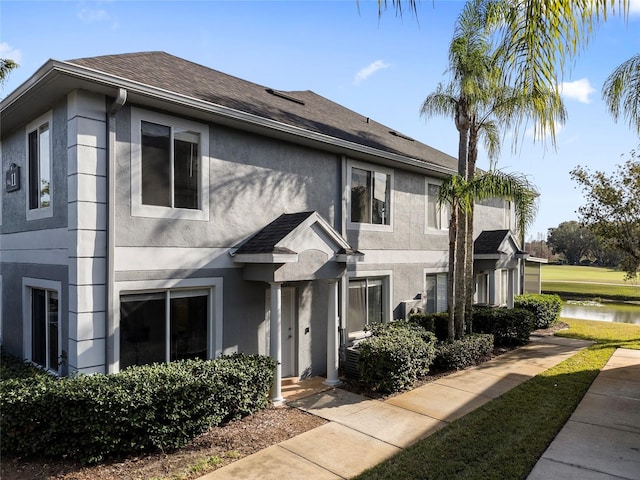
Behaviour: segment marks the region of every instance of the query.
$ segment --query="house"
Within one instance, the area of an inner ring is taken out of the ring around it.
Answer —
[[[368,324],[402,317],[410,306],[418,304],[427,311],[445,311],[449,215],[435,203],[440,183],[456,169],[456,159],[309,91],[284,92],[245,81],[160,51],[58,61],[50,60],[0,103],[4,187],[1,197],[0,327],[2,348],[59,374],[113,372],[134,364],[244,352],[270,354],[279,360],[278,378],[326,375],[328,384],[337,384],[340,351],[363,333]],[[521,253],[514,237],[505,233],[492,258],[482,258],[485,289],[500,288],[510,295],[520,288],[520,276],[515,273]],[[508,202],[477,206],[476,229],[508,232],[514,215]],[[510,303],[510,297],[491,298],[490,303]],[[278,381],[273,400],[280,400]]]

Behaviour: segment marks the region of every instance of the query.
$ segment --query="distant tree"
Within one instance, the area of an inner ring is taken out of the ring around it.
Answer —
[[[0,58],[0,86],[6,80],[10,71],[18,67],[17,63],[10,59],[4,59]]]
[[[552,253],[550,248],[545,240],[532,240],[525,243],[525,251],[534,257],[547,259],[548,261],[551,257]]]
[[[572,178],[581,185],[586,199],[586,204],[578,209],[584,223],[597,236],[607,241],[609,245],[618,249],[624,254],[620,266],[626,273],[628,278],[635,278],[640,268],[640,145],[638,150],[631,151],[630,158],[624,164],[618,165],[614,173],[610,175],[598,171],[593,173],[581,166],[575,168],[571,173]]]
[[[640,136],[640,54],[637,54],[616,68],[612,74],[605,81],[602,91],[603,97],[613,117],[616,122],[622,113],[626,117],[630,127]]]
[[[575,221],[561,222],[558,227],[549,229],[548,234],[547,241],[554,253],[563,254],[568,263],[574,265],[579,264],[583,257],[587,257],[593,250],[595,242],[595,236],[588,228]]]

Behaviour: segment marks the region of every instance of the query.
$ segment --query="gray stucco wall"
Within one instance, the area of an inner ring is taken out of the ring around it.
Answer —
[[[118,246],[232,247],[282,214],[314,209],[335,226],[336,207],[340,205],[340,164],[337,156],[256,135],[237,131],[215,125],[209,125],[210,183],[210,222],[132,217],[130,177],[131,153],[130,143],[131,131],[130,108],[123,108],[117,118],[117,228],[116,241]]]
[[[24,359],[23,344],[23,325],[21,321],[23,305],[22,279],[26,277],[61,282],[61,300],[64,310],[60,313],[59,320],[61,325],[63,344],[61,348],[68,352],[69,348],[67,340],[68,336],[68,307],[69,303],[68,288],[68,270],[66,266],[31,264],[2,263],[2,272],[3,302],[2,309],[3,347],[6,351]]]
[[[63,227],[67,227],[67,112],[66,99],[54,106],[52,113],[52,124],[50,128],[52,144],[52,181],[53,217],[26,221],[26,200],[28,165],[26,146],[26,125],[15,131],[6,138],[2,138],[2,175],[13,162],[21,168],[21,189],[14,192],[6,193],[3,187],[2,192],[3,197],[2,206],[2,224],[0,228],[1,233],[10,233]]]

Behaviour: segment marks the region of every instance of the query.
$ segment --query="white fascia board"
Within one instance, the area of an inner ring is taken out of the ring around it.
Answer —
[[[140,83],[68,62],[55,60],[49,60],[38,71],[0,103],[0,112],[7,108],[15,102],[48,75],[54,72],[94,82],[117,89],[124,88],[130,93],[136,93],[149,97],[185,106],[233,120],[277,131],[291,135],[388,160],[425,171],[448,175],[455,174],[455,169],[449,168],[398,154],[388,152],[349,141],[310,131],[266,118],[184,95],[164,89]]]
[[[296,263],[298,260],[298,254],[283,254],[263,253],[261,254],[238,254],[233,257],[235,263],[260,263],[269,264],[292,263]]]

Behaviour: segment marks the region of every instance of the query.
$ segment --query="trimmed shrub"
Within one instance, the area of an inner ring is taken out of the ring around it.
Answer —
[[[559,320],[562,306],[562,300],[558,295],[552,294],[525,294],[514,297],[514,307],[528,310],[533,313],[535,320],[534,329],[545,329],[551,327]]]
[[[491,356],[494,346],[494,337],[490,334],[472,334],[466,336],[459,340],[440,342],[436,345],[436,353],[432,367],[441,370],[459,370],[479,363]]]
[[[448,337],[448,313],[444,312],[445,313],[435,313],[427,314],[423,313],[411,315],[409,321],[417,324],[426,330],[435,334],[436,338],[440,341],[445,341]]]
[[[474,307],[473,316],[473,332],[492,334],[494,335],[494,342],[496,346],[507,345],[523,345],[528,343],[530,335],[533,330],[534,320],[533,314],[529,310],[514,308],[515,309],[484,307]]]
[[[222,422],[255,412],[268,404],[268,391],[273,380],[275,362],[268,357],[253,355],[234,355],[209,361],[195,360],[131,367],[113,375],[82,375],[70,378],[53,378],[46,375],[24,379],[7,379],[0,383],[2,454],[33,455],[44,457],[72,457],[86,463],[96,463],[110,456],[146,451],[180,448],[197,435]]]
[[[435,338],[433,334],[414,324],[403,321],[398,321],[387,324],[378,325],[372,329],[372,336],[359,343],[358,369],[360,373],[360,379],[370,390],[386,393],[398,391],[409,388],[417,379],[427,375],[435,354]]]

